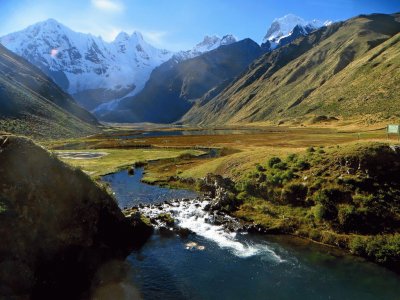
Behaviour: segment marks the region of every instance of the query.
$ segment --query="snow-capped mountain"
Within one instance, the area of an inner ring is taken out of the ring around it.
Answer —
[[[215,35],[213,36],[205,36],[202,42],[199,43],[190,50],[180,51],[174,54],[171,59],[170,59],[164,63],[164,67],[173,68],[173,66],[183,61],[199,56],[204,53],[214,50],[221,46],[228,45],[237,42],[237,39],[232,35],[226,35],[221,38]],[[133,96],[137,93],[132,93],[102,104],[98,106],[92,111],[96,116],[101,117],[105,112],[112,111],[117,108],[120,101],[128,96]]]
[[[44,71],[61,87],[67,92],[71,94],[83,105],[88,109],[92,109],[101,103],[130,94],[134,94],[142,89],[149,77],[152,70],[159,65],[172,57],[173,53],[169,51],[157,49],[145,42],[140,32],[135,32],[131,35],[122,32],[110,43],[103,41],[101,37],[75,32],[53,19],[49,19],[31,26],[21,31],[10,34],[0,38],[0,42],[10,50],[26,59]]]
[[[304,36],[321,27],[330,25],[333,22],[329,21],[324,22],[317,20],[307,21],[297,16],[292,14],[288,14],[283,17],[275,19],[268,30],[263,40],[262,45],[263,49],[267,51],[271,51],[279,47],[289,43],[295,39],[302,35]]]
[[[213,35],[214,36],[205,36],[202,42],[199,43],[190,50],[185,51],[181,51],[175,54],[174,57],[176,60],[180,61],[188,59],[193,58],[209,51],[216,49],[221,46],[226,45],[228,45],[237,42],[237,38],[232,35],[226,35],[221,38],[217,36]]]

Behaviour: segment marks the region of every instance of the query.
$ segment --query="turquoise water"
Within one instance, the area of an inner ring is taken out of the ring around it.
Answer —
[[[400,299],[400,276],[382,267],[345,254],[337,250],[289,237],[227,233],[222,227],[207,223],[208,213],[202,210],[204,203],[192,199],[192,201],[178,202],[164,209],[173,214],[177,222],[183,227],[189,228],[196,233],[185,239],[174,235],[167,237],[155,234],[147,244],[138,252],[134,252],[126,259],[133,270],[130,280],[138,287],[144,299],[304,299]],[[165,191],[157,187],[150,188],[141,182],[137,171],[138,177],[130,178],[138,181],[131,187],[131,181],[109,181],[111,187],[123,191],[123,184],[134,194],[140,190],[146,202],[163,200],[158,196]],[[169,193],[169,197],[182,198],[182,191],[176,190]],[[126,199],[119,196],[124,194],[119,192],[115,194],[122,205],[127,204]]]

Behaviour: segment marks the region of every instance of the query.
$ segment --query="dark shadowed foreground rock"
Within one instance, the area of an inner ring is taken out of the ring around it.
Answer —
[[[83,172],[67,166],[45,150],[26,139],[10,136],[5,143],[5,137],[0,140],[0,298],[13,299],[75,299],[85,297],[94,274],[101,265],[112,259],[123,259],[135,247],[139,247],[151,233],[138,219],[125,218],[112,197],[103,189],[98,186]],[[142,232],[143,227],[146,231]]]

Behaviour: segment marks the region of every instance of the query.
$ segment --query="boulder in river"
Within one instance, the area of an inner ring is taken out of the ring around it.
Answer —
[[[133,176],[135,172],[135,171],[134,167],[129,167],[128,170],[128,174],[131,176]]]

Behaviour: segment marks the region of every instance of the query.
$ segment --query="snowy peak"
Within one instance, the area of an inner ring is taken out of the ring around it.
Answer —
[[[278,18],[273,21],[264,38],[264,43],[268,40],[271,40],[270,41],[279,39],[280,37],[288,35],[293,29],[295,27],[298,25],[305,26],[307,22],[303,19],[299,17],[292,14],[289,14],[281,18]]]
[[[128,40],[129,40],[130,36],[129,34],[123,31],[119,33],[114,40],[113,43],[117,43],[124,42]]]
[[[202,54],[216,49],[221,46],[228,45],[237,42],[237,38],[230,34],[224,36],[221,38],[215,35],[211,36],[206,35],[203,40],[190,50],[185,51],[181,51],[174,55],[175,61],[180,61],[188,59],[193,58]]]
[[[105,96],[103,102],[119,97],[126,96],[121,92],[136,93],[142,88],[149,77],[152,70],[159,65],[172,57],[173,53],[165,50],[155,48],[146,42],[140,32],[134,32],[130,35],[125,32],[121,32],[112,43],[105,42],[102,38],[87,34],[76,32],[53,19],[48,20],[34,24],[21,31],[9,34],[0,38],[0,43],[10,50],[26,59],[41,69],[48,75],[64,90],[73,95],[79,100],[78,94],[82,94],[82,98],[88,98],[86,92],[95,90]],[[94,103],[100,98],[98,93],[94,98]],[[90,104],[85,107],[91,110]]]
[[[221,39],[220,43],[221,47],[223,45],[228,45],[234,43],[238,41],[237,38],[232,35],[226,35]]]
[[[198,43],[192,50],[194,52],[204,53],[215,49],[223,45],[228,45],[237,41],[235,37],[232,35],[226,35],[222,38],[219,37],[214,35],[215,36],[205,36],[202,42]]]
[[[306,35],[315,30],[323,26],[328,26],[333,22],[327,21],[323,22],[319,20],[306,21],[306,20],[293,14],[289,14],[279,18],[275,19],[272,23],[265,36],[263,40],[263,44],[268,44],[272,50],[280,45],[281,40],[290,37],[296,28],[297,34]],[[298,36],[294,37],[297,38]]]

